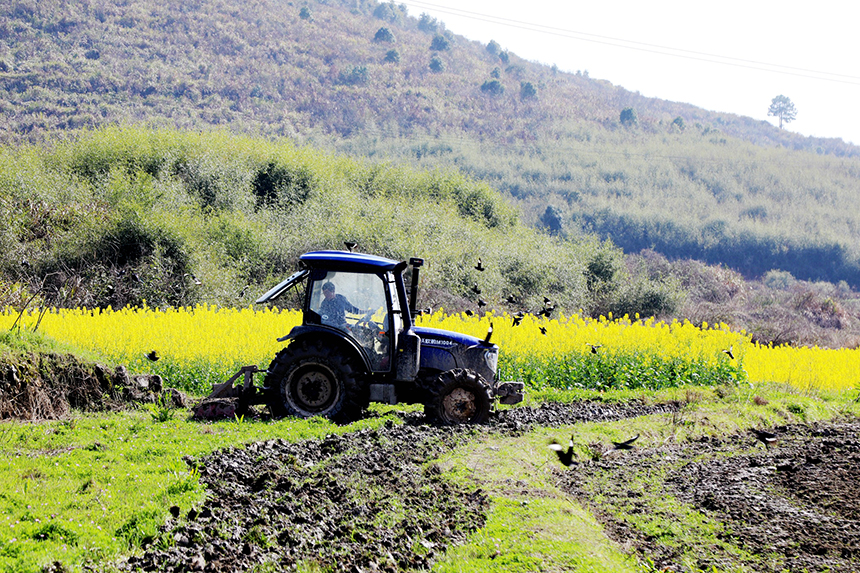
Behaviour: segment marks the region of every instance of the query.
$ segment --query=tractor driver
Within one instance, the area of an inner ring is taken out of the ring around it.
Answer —
[[[323,324],[336,327],[342,330],[348,330],[348,326],[345,317],[345,312],[360,314],[364,312],[349,302],[347,298],[343,295],[335,293],[335,285],[330,281],[323,284],[322,289],[324,298],[321,302],[318,313],[320,314]]]

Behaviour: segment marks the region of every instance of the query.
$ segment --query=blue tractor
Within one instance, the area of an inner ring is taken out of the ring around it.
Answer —
[[[224,386],[222,394],[244,396],[247,403],[266,403],[274,416],[321,416],[344,421],[355,420],[371,402],[423,404],[425,414],[431,422],[445,425],[482,423],[488,420],[496,400],[505,404],[515,404],[523,400],[523,384],[519,382],[500,382],[497,377],[498,346],[490,342],[492,327],[484,339],[444,330],[414,326],[419,271],[424,261],[414,257],[407,263],[372,255],[341,251],[314,251],[300,256],[300,270],[261,296],[256,302],[264,305],[304,282],[303,323],[278,340],[289,344],[270,362],[261,391],[251,387],[249,380],[256,367],[245,367],[246,382],[244,389]],[[411,286],[407,288],[404,276],[411,273]]]

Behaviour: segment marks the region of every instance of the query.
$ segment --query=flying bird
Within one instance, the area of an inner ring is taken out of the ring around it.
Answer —
[[[726,354],[729,358],[733,360],[734,358],[733,351],[732,353],[733,348],[733,344],[729,349],[725,349],[721,351]]]
[[[603,346],[598,344],[599,345],[590,344],[589,342],[588,346],[590,346],[592,355],[593,354],[598,354],[598,348],[600,348]]]
[[[26,268],[30,267],[30,265],[29,261],[25,258],[24,257],[21,261],[21,265]]]
[[[546,336],[547,334],[547,330],[544,326],[539,327],[539,328],[542,334]]]
[[[549,298],[545,296],[544,295],[543,300],[545,305],[547,305],[553,301]]]
[[[560,461],[564,466],[568,467],[572,464],[574,451],[573,436],[571,436],[567,451],[564,451],[563,446],[554,440],[548,445],[549,448],[555,451]]]
[[[349,252],[353,252],[353,250],[357,247],[357,243],[354,241],[344,241],[344,245],[347,249]]]
[[[485,306],[488,304],[483,299],[479,298],[477,302],[478,306],[481,307]]]
[[[473,310],[467,309],[464,312],[464,314],[467,316],[473,316],[474,314]]]
[[[511,304],[515,304],[518,302],[515,296],[513,295],[509,295],[506,300],[507,300],[507,302]]]
[[[633,449],[633,443],[638,439],[639,435],[638,433],[636,436],[625,441],[621,442],[612,442],[615,450],[629,450]]]
[[[516,314],[513,318],[513,322],[512,326],[515,327],[520,325],[523,319],[523,316],[516,316]]]
[[[478,258],[477,264],[476,264],[474,268],[480,272],[483,272],[485,269],[485,267],[483,266],[481,258]]]
[[[156,350],[153,350],[146,354],[146,358],[151,361],[154,362],[158,361],[161,358],[158,355]]]
[[[762,442],[767,449],[772,445],[775,445],[778,441],[778,436],[775,434],[753,428],[751,428],[751,432],[755,435],[756,439]]]
[[[478,285],[478,283],[475,283],[472,288],[471,290],[476,294],[480,295],[482,291],[481,290]]]

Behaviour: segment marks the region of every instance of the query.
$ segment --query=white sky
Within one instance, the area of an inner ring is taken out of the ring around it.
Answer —
[[[765,0],[724,0],[720,2],[697,2],[693,0],[493,0],[394,0],[407,6],[412,17],[425,12],[441,21],[454,33],[485,43],[493,40],[524,59],[557,66],[565,71],[587,70],[591,78],[604,79],[646,96],[692,104],[713,111],[734,113],[778,124],[778,119],[766,115],[773,96],[787,95],[795,105],[798,117],[784,128],[805,135],[840,138],[860,145],[860,40],[856,30],[860,6],[844,0],[822,0],[808,3]]]

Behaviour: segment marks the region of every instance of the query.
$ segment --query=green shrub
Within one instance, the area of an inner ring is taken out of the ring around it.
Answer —
[[[436,34],[431,42],[430,50],[435,51],[447,51],[451,49],[451,45],[449,40],[444,35],[440,34]]]
[[[500,81],[496,79],[492,79],[484,82],[480,88],[482,92],[495,96],[499,96],[503,94],[505,90],[504,85]]]
[[[400,54],[397,49],[392,49],[387,51],[383,62],[390,63],[400,63]],[[431,61],[431,70],[432,68],[432,59]]]
[[[631,107],[627,107],[622,110],[620,114],[620,120],[621,124],[625,126],[630,127],[638,125],[638,117],[637,113],[635,109]]]
[[[385,27],[380,27],[377,31],[374,37],[374,42],[380,42],[393,43],[397,40],[394,35],[389,28]]]
[[[429,69],[435,73],[440,73],[445,70],[445,66],[443,60],[437,56],[433,56],[430,61],[429,65]]]

